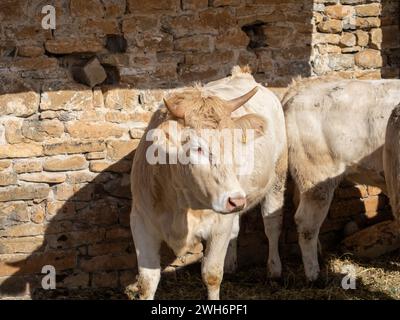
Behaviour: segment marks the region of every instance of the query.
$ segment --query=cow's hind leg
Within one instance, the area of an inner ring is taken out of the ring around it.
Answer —
[[[233,215],[225,215],[219,217],[219,222],[214,225],[210,234],[207,240],[206,249],[202,263],[202,277],[208,292],[208,299],[213,300],[219,300],[220,286],[223,276],[224,262],[231,235],[234,217]]]
[[[225,273],[229,273],[231,274],[235,272],[237,268],[237,238],[239,233],[240,227],[239,223],[240,218],[239,214],[236,214],[233,221],[231,236],[225,259],[224,267],[224,271]]]
[[[149,232],[148,228],[143,222],[141,217],[137,215],[131,215],[131,227],[137,258],[139,272],[137,282],[134,286],[139,299],[144,300],[149,300],[153,299],[160,279],[160,255],[159,253],[161,241],[155,232]]]
[[[328,213],[335,189],[339,183],[338,179],[330,179],[319,184],[313,188],[300,194],[300,203],[295,215],[295,219],[299,236],[299,244],[301,249],[303,262],[306,276],[308,280],[313,281],[317,279],[320,271],[318,260],[318,237],[320,228]]]

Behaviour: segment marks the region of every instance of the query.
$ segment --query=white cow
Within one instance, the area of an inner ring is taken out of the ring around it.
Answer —
[[[178,257],[184,255],[192,244],[203,239],[207,241],[202,266],[202,277],[207,287],[209,299],[218,299],[223,273],[224,260],[230,240],[237,236],[239,229],[239,215],[261,202],[266,232],[269,239],[269,271],[272,276],[279,277],[281,273],[281,264],[278,251],[278,240],[281,228],[283,197],[287,168],[287,147],[283,111],[280,103],[273,93],[256,82],[247,70],[235,67],[230,77],[207,84],[178,91],[166,99],[163,106],[155,113],[144,136],[137,149],[131,175],[132,202],[131,227],[137,255],[139,275],[135,286],[140,299],[153,299],[160,277],[160,242],[165,241]],[[253,144],[254,152],[242,168],[251,170],[239,175],[236,154],[234,163],[214,162],[218,149],[227,150],[227,145],[220,141],[216,145],[208,143],[199,132],[204,129],[212,129],[216,136],[224,130],[231,132],[239,129],[242,135],[239,144]],[[190,154],[189,160],[196,156],[200,163],[178,161],[177,164],[150,164],[148,156],[152,154],[155,146],[158,151],[153,153],[158,156],[165,153],[169,159]],[[174,126],[181,130],[190,128],[195,133],[185,145],[179,140],[180,136],[173,130]],[[146,141],[153,129],[160,129],[165,136],[168,148],[159,141]]]
[[[383,152],[387,122],[392,111],[400,102],[400,80],[341,80],[311,79],[294,83],[283,99],[288,143],[289,168],[300,192],[300,202],[295,215],[305,272],[308,279],[312,281],[317,279],[319,272],[317,253],[317,246],[319,230],[328,212],[335,189],[344,177],[357,183],[377,186],[390,195],[397,194],[398,176],[392,177],[392,171],[385,167],[383,161]],[[396,180],[395,190],[388,190],[385,180],[388,174],[388,181]],[[388,143],[400,143],[396,140]],[[397,208],[395,214],[399,217]]]

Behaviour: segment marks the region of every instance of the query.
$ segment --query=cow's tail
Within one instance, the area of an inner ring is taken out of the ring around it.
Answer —
[[[237,65],[233,67],[231,72],[232,76],[232,77],[236,77],[245,75],[246,76],[251,76],[252,78],[252,71],[250,66],[249,65],[239,66],[241,65]]]

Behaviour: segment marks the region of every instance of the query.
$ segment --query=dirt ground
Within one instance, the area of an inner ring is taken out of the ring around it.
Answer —
[[[299,299],[335,300],[356,300],[371,299],[375,300],[400,299],[400,250],[371,261],[357,259],[349,255],[328,254],[321,260],[322,270],[320,278],[316,283],[310,284],[306,282],[302,264],[300,258],[294,258],[289,261],[283,261],[284,270],[282,279],[278,281],[267,280],[265,267],[256,267],[243,269],[232,275],[225,275],[221,289],[221,299],[246,299],[290,300]],[[206,290],[201,280],[200,265],[196,264],[178,271],[175,275],[163,275],[155,299],[206,299]],[[43,298],[52,299],[128,299],[123,291],[103,290],[94,292],[81,290],[63,292],[58,290],[51,295]],[[343,278],[342,268],[349,265],[354,267],[356,274],[356,289],[343,290],[341,283]]]

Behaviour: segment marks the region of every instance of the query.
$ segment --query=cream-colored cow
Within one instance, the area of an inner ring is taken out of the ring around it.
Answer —
[[[328,212],[335,189],[344,177],[358,183],[378,186],[392,197],[398,193],[397,183],[399,178],[390,167],[390,162],[396,162],[391,158],[387,158],[388,167],[384,165],[383,159],[386,127],[392,110],[400,103],[400,80],[343,80],[309,79],[294,84],[283,99],[288,143],[289,168],[300,192],[300,202],[295,215],[306,276],[311,281],[317,279],[319,272],[317,253],[317,247],[319,230]],[[391,129],[393,140],[387,139],[388,150],[399,142]],[[385,178],[388,174],[388,187],[393,186],[392,190],[388,189]],[[399,217],[398,210],[395,206],[395,216]]]
[[[204,85],[181,90],[166,98],[163,105],[153,116],[135,155],[131,176],[132,199],[131,227],[137,255],[139,273],[136,288],[140,299],[153,299],[160,277],[160,245],[163,240],[179,256],[183,256],[192,244],[202,239],[206,239],[206,248],[202,264],[202,277],[207,287],[209,299],[218,299],[223,274],[224,262],[229,242],[237,236],[239,229],[239,215],[261,202],[266,231],[269,241],[269,271],[272,276],[279,277],[281,273],[281,264],[278,251],[278,240],[280,233],[282,217],[283,194],[287,169],[287,156],[286,137],[283,112],[279,100],[269,90],[257,83],[247,70],[235,67],[230,77]],[[240,142],[233,139],[236,144],[252,145],[254,154],[250,154],[246,162],[239,166],[236,160],[230,163],[212,161],[220,146],[220,150],[226,150],[227,145],[220,141],[215,145],[210,143],[199,133],[204,129],[214,130],[213,138],[223,131],[228,132],[240,131]],[[148,157],[166,155],[168,160],[187,155],[189,150],[189,160],[196,156],[199,163],[177,161],[176,164],[155,162]],[[184,145],[174,128],[181,130],[187,129],[194,134]],[[168,147],[161,143],[161,136],[153,140],[151,133],[156,129],[163,134]],[[243,174],[238,174],[238,167],[246,169]]]

